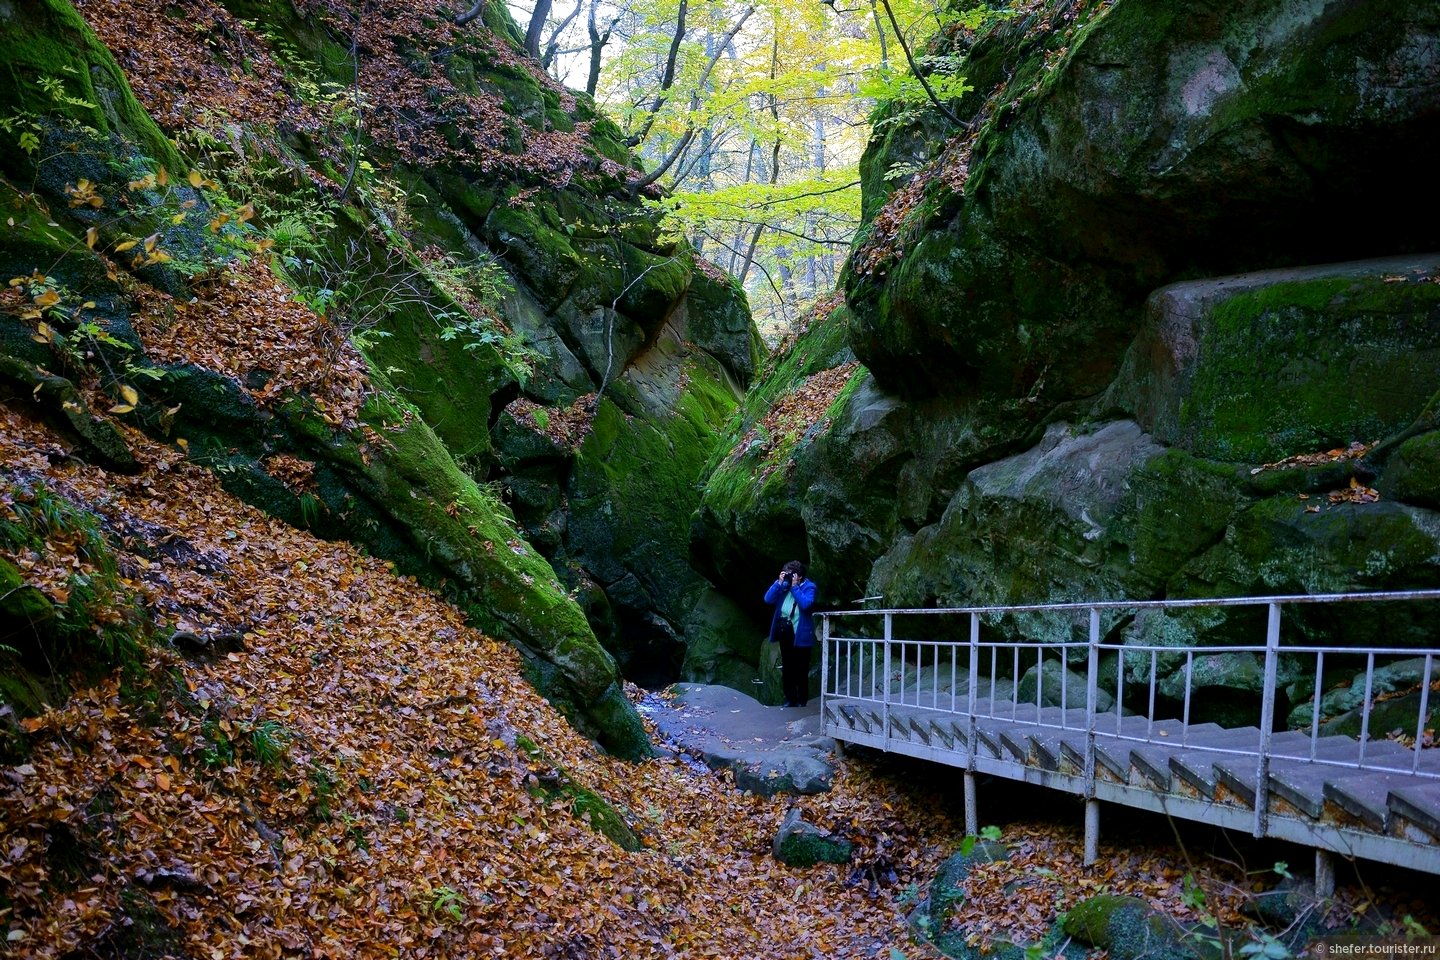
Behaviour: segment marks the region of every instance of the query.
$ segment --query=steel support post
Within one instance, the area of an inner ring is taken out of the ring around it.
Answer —
[[[1268,617],[1264,677],[1254,803],[1253,835],[1258,838],[1265,836],[1268,826],[1268,775],[1271,741],[1273,731],[1279,649],[1280,625],[1280,605],[1272,602],[1268,606]]]
[[[978,836],[979,832],[978,817],[978,804],[976,792],[976,776],[972,769],[966,769],[963,774],[963,789],[965,828],[966,836]]]
[[[1084,856],[1083,863],[1087,866],[1094,864],[1099,859],[1100,802],[1092,797],[1085,800],[1084,825]]]
[[[1085,783],[1084,848],[1084,864],[1088,866],[1098,860],[1099,828],[1099,802],[1095,797],[1096,757],[1096,716],[1099,673],[1100,619],[1098,609],[1092,607],[1089,612],[1089,634],[1087,670],[1086,717],[1086,736],[1083,774]]]
[[[888,742],[890,738],[890,718],[889,713],[892,663],[891,656],[892,626],[892,616],[889,612],[884,617],[883,636],[884,648],[883,661],[884,677],[882,715],[882,735],[884,742],[884,749],[888,750]]]
[[[970,616],[970,660],[969,669],[966,743],[967,769],[973,776],[976,760],[976,749],[975,744],[977,732],[976,710],[978,687],[980,614],[972,612]]]
[[[821,614],[821,673],[820,696],[820,711],[822,731],[826,722],[826,707],[827,693],[830,683],[830,644],[831,622],[829,615]]]
[[[1315,852],[1315,896],[1321,900],[1333,897],[1335,889],[1335,867],[1332,853],[1327,850],[1317,848]]]

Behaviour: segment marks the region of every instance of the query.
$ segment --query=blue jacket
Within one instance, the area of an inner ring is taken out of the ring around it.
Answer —
[[[775,608],[768,638],[773,642],[777,641],[776,628],[781,619],[780,612],[786,593],[793,593],[796,605],[800,612],[799,624],[796,632],[795,647],[809,647],[815,644],[815,628],[813,618],[810,611],[815,602],[817,590],[815,583],[807,579],[792,588],[777,582],[772,583],[765,596],[765,602],[773,604]]]

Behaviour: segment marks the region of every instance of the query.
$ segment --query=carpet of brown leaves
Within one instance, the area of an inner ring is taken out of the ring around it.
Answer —
[[[546,407],[519,396],[505,408],[516,420],[544,434],[560,448],[576,450],[590,433],[594,412],[595,394],[589,393],[579,397],[568,406],[563,408]]]
[[[761,422],[770,437],[795,436],[802,434],[821,420],[826,412],[860,366],[857,361],[852,361],[821,371],[807,378],[795,389],[779,397],[767,412]]]
[[[366,136],[408,161],[432,164],[447,160],[480,173],[499,174],[562,188],[581,170],[597,169],[611,178],[623,175],[621,166],[589,149],[587,123],[570,132],[532,126],[514,118],[499,95],[464,89],[449,77],[444,66],[458,54],[530,76],[540,89],[553,93],[563,110],[574,109],[575,99],[532,61],[477,23],[455,27],[456,4],[434,0],[382,0],[361,4],[339,0],[296,2],[297,14],[345,51],[342,57],[333,46],[328,55],[344,62],[324,64],[331,75],[344,78],[342,87],[324,86],[324,73],[271,35],[277,25],[245,22],[216,0],[179,0],[143,14],[112,0],[79,0],[77,8],[117,57],[142,105],[171,133],[197,127],[229,141],[234,122],[272,129],[304,131],[332,162],[349,162],[345,140],[355,123],[349,115],[359,101]],[[358,71],[358,94],[349,84]]]
[[[253,386],[249,393],[262,405],[299,394],[310,398],[326,421],[336,428],[354,427],[368,387],[366,367],[363,358],[347,337],[326,319],[293,300],[293,294],[260,259],[227,270],[197,288],[197,296],[191,301],[178,300],[143,284],[136,287],[137,309],[130,319],[151,357],[167,363],[192,363]]]
[[[176,451],[129,434],[146,470],[123,478],[62,456],[59,438],[7,407],[0,410],[4,474],[43,479],[58,494],[98,510],[109,529],[127,531],[121,565],[128,582],[168,624],[205,636],[240,633],[244,648],[206,663],[158,655],[187,693],[152,706],[106,681],[27,725],[33,750],[26,764],[0,772],[0,873],[9,891],[0,918],[20,956],[52,957],[105,940],[128,887],[143,886],[196,957],[309,956],[848,957],[904,940],[893,903],[847,883],[843,868],[794,871],[771,860],[767,848],[787,802],[739,795],[717,776],[697,774],[669,759],[633,766],[602,756],[524,682],[517,653],[467,627],[439,597],[346,544],[318,541],[230,499],[208,472],[182,461]],[[886,803],[886,792],[857,773],[829,797],[803,801],[817,823],[855,825],[871,847],[905,837],[893,852],[906,879],[921,880],[942,849],[939,830],[927,839],[905,824],[928,822],[922,810]],[[513,744],[516,731],[538,741],[551,760],[631,813],[651,849],[626,854],[589,829],[569,807],[531,796],[526,758]],[[58,895],[46,851],[57,831],[68,831],[101,852]],[[269,767],[243,745],[261,729],[283,746],[283,758]],[[222,737],[241,744],[231,756],[217,750]]]

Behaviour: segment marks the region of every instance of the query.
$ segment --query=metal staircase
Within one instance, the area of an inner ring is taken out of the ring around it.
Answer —
[[[1440,689],[1439,649],[1323,647],[1281,643],[1280,610],[1285,604],[1422,602],[1440,600],[1440,590],[1397,593],[918,610],[849,611],[824,615],[822,626],[822,714],[825,732],[839,740],[941,763],[964,771],[967,831],[977,831],[975,774],[988,774],[1065,791],[1086,799],[1086,860],[1097,857],[1100,803],[1114,803],[1314,847],[1318,890],[1333,889],[1333,855],[1375,860],[1440,875],[1440,753],[1373,736],[1369,725],[1382,696],[1372,688],[1385,660],[1403,657],[1424,665],[1410,695],[1419,699],[1415,720],[1404,729],[1409,742],[1425,743],[1432,684]],[[1114,621],[1140,609],[1253,605],[1269,608],[1264,646],[1187,647],[1101,642],[1101,614]],[[1264,657],[1264,679],[1256,725],[1236,728],[1189,720],[1204,694],[1193,681],[1196,663],[1211,655]],[[1355,688],[1363,681],[1359,737],[1325,733],[1321,706],[1327,657],[1330,663],[1356,663]],[[1018,639],[981,640],[982,622],[993,632],[1018,637],[1014,616],[1021,614],[1075,615],[1089,620],[1088,640],[1045,644]],[[1290,677],[1313,667],[1316,680],[1307,730],[1276,730],[1277,675],[1283,662]],[[1184,698],[1168,698],[1178,717],[1161,718],[1157,662],[1183,657]],[[923,633],[935,637],[969,620],[969,640],[900,639],[895,628],[913,618],[925,618]],[[1024,664],[1032,664],[1033,699],[1019,697]],[[1044,690],[1047,659],[1059,682]],[[1083,679],[1067,665],[1084,659]],[[1101,659],[1113,660],[1114,669],[1101,674]],[[1096,709],[1103,695],[1113,705]]]

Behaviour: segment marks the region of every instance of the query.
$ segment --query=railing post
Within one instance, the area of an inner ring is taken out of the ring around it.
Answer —
[[[1273,728],[1279,651],[1280,625],[1280,606],[1273,602],[1268,605],[1268,617],[1263,690],[1255,789],[1253,835],[1258,838],[1265,836],[1268,826],[1268,773],[1270,762],[1269,755]]]
[[[1427,654],[1424,659],[1424,671],[1421,684],[1421,697],[1414,746],[1414,755],[1412,761],[1412,773],[1418,771],[1419,763],[1423,747],[1425,726],[1429,715],[1428,710],[1432,664],[1432,655]]]
[[[980,617],[979,613],[972,612],[970,616],[970,635],[969,644],[970,652],[967,713],[968,719],[966,738],[967,764],[963,777],[964,787],[964,801],[965,831],[968,836],[978,836],[978,802],[975,772],[976,760],[975,742],[977,734],[976,705],[978,686]]]
[[[822,730],[826,721],[826,706],[827,694],[830,684],[830,646],[831,620],[829,614],[821,614],[821,675],[822,681],[820,691],[820,711]]]
[[[882,732],[883,742],[882,749],[888,750],[888,743],[890,732],[890,724],[889,709],[890,705],[891,671],[892,614],[886,612],[884,619],[883,639],[884,645],[883,663],[884,677],[882,712]]]
[[[1092,607],[1089,612],[1089,636],[1087,670],[1086,715],[1086,736],[1083,774],[1085,783],[1084,864],[1089,865],[1098,861],[1099,819],[1099,808],[1095,793],[1096,755],[1096,719],[1099,670],[1100,619],[1098,609]]]

